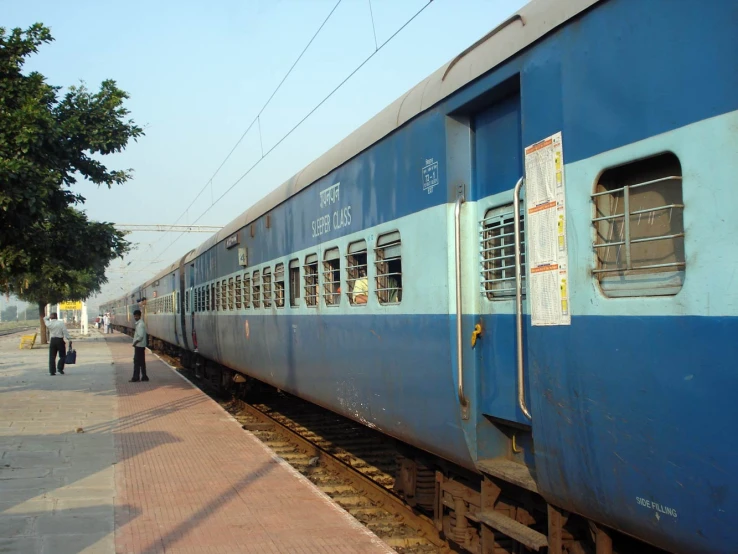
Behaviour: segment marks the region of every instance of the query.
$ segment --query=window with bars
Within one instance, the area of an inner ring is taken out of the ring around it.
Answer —
[[[346,292],[349,303],[353,305],[366,305],[368,301],[368,267],[367,248],[366,241],[362,240],[349,244],[347,256],[347,290]]]
[[[252,303],[254,308],[260,308],[261,304],[261,287],[260,274],[258,270],[254,272],[252,278]]]
[[[214,304],[213,299],[214,294],[214,290],[215,284],[212,290],[210,284],[206,285],[205,307],[205,311],[211,311],[211,306]]]
[[[674,154],[667,153],[606,170],[599,179],[592,198],[595,209],[594,219],[596,267],[594,272],[605,295],[617,297],[674,295],[682,288],[686,267],[684,243],[685,235],[683,216],[682,173],[680,162]]]
[[[201,312],[202,310],[202,294],[201,287],[197,287],[195,290],[195,311],[197,312]]]
[[[213,286],[215,290],[216,294],[215,299],[214,309],[217,310],[221,309],[221,301],[222,297],[221,292],[221,286],[220,282],[215,282]]]
[[[307,306],[312,307],[316,307],[318,303],[318,259],[316,254],[306,255],[304,268],[303,268],[305,288],[305,301]]]
[[[299,259],[294,259],[289,262],[289,266],[290,306],[294,307],[299,305],[300,291],[301,288],[300,283]]]
[[[235,278],[235,307],[237,310],[242,308],[242,284],[241,275],[237,275]]]
[[[248,274],[244,274],[243,279],[243,308],[251,308],[251,279]]]
[[[279,308],[283,308],[285,304],[285,300],[284,295],[285,295],[284,270],[284,263],[280,263],[275,266],[274,277],[275,305]]]
[[[221,293],[221,297],[220,310],[227,310],[228,293],[227,280],[223,279],[220,283]]]
[[[271,269],[268,267],[263,270],[262,276],[263,284],[263,303],[264,307],[271,307],[272,303],[272,276]]]
[[[401,240],[399,230],[378,237],[375,250],[376,286],[376,294],[380,304],[393,304],[400,303],[402,298],[402,275],[401,252]]]
[[[506,205],[488,210],[480,224],[480,239],[481,291],[489,300],[504,299],[515,296],[515,269],[514,228],[513,205]],[[521,212],[520,218],[521,252],[521,274],[523,294],[525,294],[525,237],[524,218]]]
[[[324,252],[323,269],[323,293],[324,301],[327,306],[338,306],[340,303],[340,253],[338,248],[332,248]]]
[[[235,291],[234,278],[230,277],[228,280],[228,295],[227,304],[228,310],[233,310],[235,303]]]

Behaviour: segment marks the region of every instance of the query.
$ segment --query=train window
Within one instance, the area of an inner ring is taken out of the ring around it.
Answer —
[[[680,162],[674,154],[667,153],[606,170],[600,177],[592,197],[595,209],[593,221],[596,239],[594,245],[597,266],[594,271],[604,294],[613,297],[674,295],[681,290],[685,276],[684,224],[683,217],[682,174]]]
[[[510,298],[515,295],[514,217],[512,204],[487,210],[480,226],[480,239],[482,287],[481,291],[489,300]],[[524,218],[521,212],[520,217],[521,243],[521,268],[523,292],[525,291],[525,247]]]
[[[207,284],[206,286],[205,307],[205,311],[210,311],[212,306],[214,305],[214,292],[215,284],[211,290],[211,284]]]
[[[215,290],[215,300],[214,307],[213,305],[214,310],[219,310],[221,307],[221,301],[222,297],[221,292],[221,284],[220,282],[216,282],[213,286]]]
[[[247,273],[243,276],[243,308],[251,308],[251,280]]]
[[[324,254],[323,267],[323,273],[324,301],[327,306],[338,306],[340,302],[340,255],[338,247],[327,250]]]
[[[399,230],[378,237],[375,252],[376,282],[376,293],[380,304],[392,304],[401,302],[402,296],[401,242]]]
[[[285,292],[284,281],[284,263],[280,263],[275,266],[274,278],[275,290],[275,302],[276,306],[280,308],[284,307],[284,296]]]
[[[222,310],[226,310],[227,308],[228,291],[227,286],[227,280],[223,279],[220,284],[221,299],[220,308]]]
[[[254,308],[259,308],[261,305],[261,287],[260,274],[258,270],[254,271],[252,279],[252,302]]]
[[[289,262],[289,265],[290,305],[294,307],[299,305],[300,291],[300,284],[299,259],[294,259]]]
[[[263,303],[264,307],[271,307],[272,303],[272,278],[271,269],[268,267],[263,270],[262,281],[263,279]]]
[[[349,244],[347,257],[347,295],[349,303],[355,305],[366,305],[368,298],[368,274],[367,251],[366,241],[363,240]]]
[[[237,275],[235,278],[235,309],[242,309],[242,287],[241,276]]]
[[[235,302],[235,293],[234,278],[232,277],[228,279],[228,299],[227,303],[228,307],[228,310],[233,310]]]
[[[194,296],[195,302],[194,304],[195,312],[200,312],[201,310],[201,294],[200,287],[196,287],[194,291]]]
[[[304,268],[305,296],[306,305],[310,307],[316,307],[318,302],[318,260],[316,254],[306,255]]]

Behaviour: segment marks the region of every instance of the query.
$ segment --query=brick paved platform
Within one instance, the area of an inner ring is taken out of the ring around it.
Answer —
[[[248,552],[309,553],[316,552],[367,553],[392,552],[388,547],[247,432],[216,403],[147,351],[149,382],[130,383],[133,350],[127,337],[117,336],[107,340],[115,362],[118,399],[118,418],[115,434],[118,463],[116,467],[116,550],[120,553],[225,553]]]
[[[175,554],[257,552],[282,553],[385,553],[393,551],[245,430],[214,402],[147,351],[149,383],[130,383],[133,350],[129,338],[117,333],[104,337],[93,329],[90,338],[75,343],[79,364],[68,367],[65,376],[48,376],[46,347],[18,351],[18,337],[0,337],[0,552],[72,554],[147,553]]]

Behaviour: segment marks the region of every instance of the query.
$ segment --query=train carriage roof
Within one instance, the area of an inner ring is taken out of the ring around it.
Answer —
[[[499,25],[478,41],[403,95],[324,154],[249,208],[186,256],[185,263],[190,261],[240,229],[255,221],[283,202],[342,165],[406,123],[473,81],[601,0],[534,0]],[[176,269],[176,263],[146,282],[147,286]]]

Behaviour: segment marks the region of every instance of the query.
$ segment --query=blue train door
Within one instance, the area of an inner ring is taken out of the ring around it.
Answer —
[[[481,332],[473,350],[480,387],[478,396],[481,412],[498,423],[510,422],[514,426],[530,423],[518,404],[516,317],[516,297],[513,192],[524,171],[521,120],[520,91],[516,91],[475,114],[472,120],[474,143],[474,160],[471,193],[476,202],[477,230],[474,239],[478,242],[479,255],[476,267],[478,278],[475,326]],[[525,236],[522,214],[523,201],[519,205],[523,240]],[[525,248],[524,240],[521,245],[523,264]]]
[[[179,327],[178,323],[179,309],[177,287],[177,281],[176,274],[172,274],[171,278],[172,288],[171,298],[172,306],[172,313],[174,334],[176,343],[179,347],[180,344],[179,335]]]

